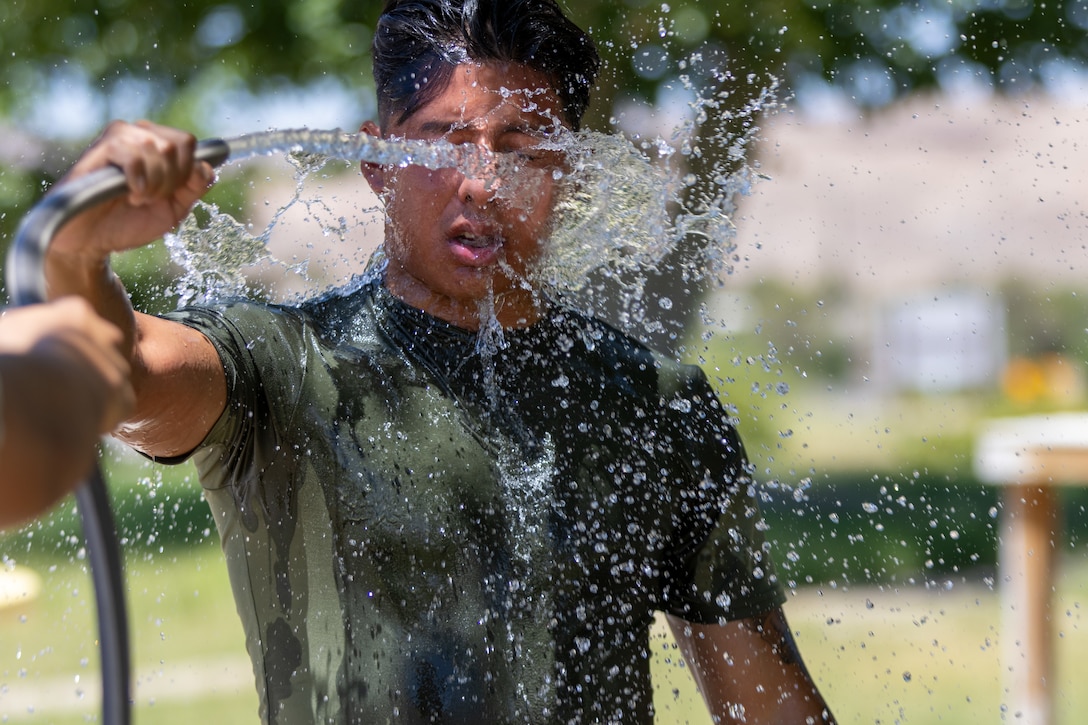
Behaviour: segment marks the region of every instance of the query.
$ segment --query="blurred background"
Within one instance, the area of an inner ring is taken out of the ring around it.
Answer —
[[[771,542],[792,595],[786,609],[810,668],[842,722],[1044,722],[1018,701],[1017,687],[1033,677],[1011,628],[1008,590],[1019,585],[998,562],[1009,535],[1009,490],[978,472],[979,442],[994,419],[1044,420],[1085,409],[1088,288],[1083,279],[1088,211],[1088,3],[999,0],[816,2],[584,0],[566,9],[597,41],[607,64],[587,126],[641,141],[691,129],[690,172],[743,167],[745,183],[733,217],[735,236],[717,274],[694,285],[683,272],[704,253],[697,242],[682,246],[651,280],[650,292],[671,298],[666,324],[646,336],[707,369],[737,421],[759,475]],[[0,243],[5,249],[19,220],[109,120],[146,118],[183,127],[203,137],[294,127],[354,129],[373,112],[368,49],[380,2],[331,0],[141,3],[130,0],[9,0],[0,7]],[[160,468],[108,443],[103,454],[124,540],[135,651],[137,722],[255,722],[256,697],[213,525],[190,467]],[[74,506],[68,502],[50,517],[0,537],[0,721],[83,722],[97,720],[97,655],[93,600]],[[1088,702],[1077,676],[1088,664],[1082,605],[1088,598],[1088,491],[1072,484],[1059,489],[1048,543],[1055,578],[1047,583],[1046,624],[1054,665],[1047,684],[1055,722],[1078,722]],[[327,171],[307,192],[324,201],[302,212],[337,220],[354,208],[349,234],[331,242],[321,233],[273,253],[330,284],[358,270],[381,231],[351,169]],[[293,177],[258,165],[230,171],[209,198],[221,209],[259,220],[294,194]],[[177,305],[179,269],[162,243],[115,260],[139,308],[155,313]],[[708,722],[670,640],[662,633],[656,647],[660,722]]]

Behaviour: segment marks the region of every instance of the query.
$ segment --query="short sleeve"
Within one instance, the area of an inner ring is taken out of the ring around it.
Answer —
[[[300,325],[295,315],[283,309],[242,301],[218,307],[190,307],[165,316],[202,332],[216,349],[223,367],[227,388],[227,404],[223,414],[193,455],[201,474],[201,483],[205,489],[222,488],[233,482],[257,479],[256,471],[262,464],[262,451],[273,449],[277,444],[278,431],[283,430],[297,403],[302,375],[299,361],[306,356],[302,354]]]
[[[666,377],[661,386],[674,441],[679,441],[680,464],[686,475],[676,522],[677,540],[666,570],[665,611],[690,621],[707,624],[756,616],[780,606],[784,598],[764,534],[765,528],[747,458],[741,440],[701,369],[687,365],[671,380]]]

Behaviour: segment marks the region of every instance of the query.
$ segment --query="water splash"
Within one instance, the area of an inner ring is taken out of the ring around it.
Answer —
[[[594,132],[562,133],[548,139],[543,148],[561,153],[566,163],[550,172],[558,190],[552,233],[532,282],[578,299],[596,313],[611,303],[601,301],[601,288],[621,297],[618,307],[626,328],[652,329],[655,315],[672,310],[672,298],[661,298],[658,311],[645,303],[646,271],[656,270],[687,240],[695,239],[696,258],[686,261],[681,275],[688,283],[729,272],[735,248],[735,231],[732,221],[735,197],[748,189],[753,173],[743,158],[758,128],[747,122],[743,134],[731,136],[718,129],[704,137],[718,147],[715,161],[697,177],[689,168],[693,157],[703,156],[694,140],[706,123],[710,99],[696,99],[689,125],[676,131],[670,139],[630,140],[622,135]],[[295,193],[257,233],[214,207],[201,207],[167,243],[173,259],[185,271],[176,290],[183,304],[232,296],[260,296],[245,271],[258,264],[281,264],[289,271],[307,277],[307,258],[291,264],[280,263],[267,251],[269,236],[289,208],[305,201],[304,184],[331,159],[398,167],[455,168],[467,176],[484,179],[500,198],[532,198],[541,171],[527,167],[517,154],[495,154],[474,145],[386,138],[334,130],[293,129],[255,133],[229,140],[231,165],[255,157],[285,156],[295,169]],[[773,80],[739,116],[754,116],[773,107],[776,88]],[[354,226],[340,218],[322,226],[321,233],[350,243]],[[385,260],[379,251],[369,262],[369,271],[379,271]],[[488,338],[496,338],[492,325],[481,326]]]
[[[201,202],[183,222],[176,233],[165,235],[165,242],[173,260],[186,271],[175,286],[181,307],[198,301],[254,292],[244,270],[271,258],[266,246],[271,228],[256,236],[250,233],[246,226],[220,210],[217,206]]]
[[[617,272],[658,264],[674,242],[674,234],[668,216],[668,205],[676,195],[676,185],[668,174],[622,136],[588,132],[577,136],[577,143],[568,148],[569,166],[556,208],[556,224],[540,274],[543,279],[562,289],[577,290],[584,286],[591,273],[607,265]]]
[[[509,513],[509,520],[513,531],[514,553],[525,562],[546,561],[549,544],[547,526],[552,494],[553,477],[556,469],[556,446],[550,435],[545,435],[539,446],[539,450],[535,458],[527,463],[524,455],[512,453],[510,444],[501,447],[497,461],[500,475],[502,497]]]
[[[257,156],[289,155],[302,159],[309,157],[313,163],[319,164],[324,158],[330,158],[398,166],[418,165],[433,169],[456,167],[468,174],[478,175],[484,173],[493,162],[490,154],[478,147],[470,145],[457,145],[442,141],[423,141],[408,139],[387,139],[364,133],[348,133],[339,129],[325,130],[313,130],[304,128],[261,132],[240,136],[227,141],[231,151],[229,162],[234,163]]]

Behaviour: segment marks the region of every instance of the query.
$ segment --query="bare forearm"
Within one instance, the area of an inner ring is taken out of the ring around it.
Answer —
[[[7,383],[3,401],[4,430],[0,445],[0,526],[7,526],[25,521],[46,511],[73,489],[88,472],[94,459],[98,434],[98,420],[88,420],[85,406],[73,405],[71,401],[61,407],[54,399],[27,400],[26,381],[0,361],[0,379]],[[65,385],[67,381],[54,377],[48,381],[52,386]]]
[[[60,228],[52,240],[45,261],[45,274],[50,298],[75,294],[87,300],[101,316],[115,324],[124,334],[124,350],[131,355],[137,340],[132,306],[121,283],[108,266],[111,254],[141,247],[159,238],[177,225],[214,181],[214,173],[208,163],[194,161],[195,138],[189,133],[144,122],[133,124],[115,122],[108,127],[97,141],[81,156],[63,181],[69,181],[109,166],[119,169],[127,181],[127,193],[107,200],[82,212]]]
[[[73,295],[80,297],[89,302],[99,316],[115,325],[122,333],[121,351],[132,361],[136,336],[136,326],[134,309],[122,282],[110,267],[108,256],[85,256],[65,255],[49,252],[46,258],[44,270],[50,299]]]
[[[170,457],[185,454],[198,445],[217,418],[225,403],[225,384],[217,353],[200,333],[179,324],[135,311],[122,284],[104,259],[72,254],[47,259],[47,281],[50,294],[78,295],[89,302],[98,314],[118,327],[124,336],[120,348],[130,364],[132,385],[135,392],[135,408],[114,435],[148,455]]]
[[[226,380],[218,353],[206,337],[194,329],[173,321],[135,312],[136,343],[133,358],[132,380],[136,395],[136,406],[134,412],[115,433],[118,438],[146,454],[159,457],[173,457],[189,453],[203,440],[222,412],[226,403]]]
[[[720,625],[697,625],[670,617],[670,624],[716,723],[833,723],[834,719],[826,703],[806,669],[780,608],[759,617]]]
[[[117,348],[121,332],[97,316],[86,302],[72,297],[52,303],[7,310],[0,318],[0,476],[0,525],[8,525],[42,513],[67,493],[90,471],[99,435],[112,429],[130,411],[133,401],[128,362]]]

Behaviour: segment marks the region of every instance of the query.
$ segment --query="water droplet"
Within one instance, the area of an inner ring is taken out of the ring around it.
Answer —
[[[680,398],[669,402],[669,407],[675,410],[687,413],[691,412],[692,404],[690,400],[685,398]]]

